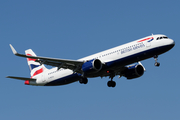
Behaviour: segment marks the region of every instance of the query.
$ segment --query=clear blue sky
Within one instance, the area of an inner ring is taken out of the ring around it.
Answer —
[[[14,119],[19,120],[97,120],[180,120],[180,89],[179,70],[180,62],[179,50],[180,12],[180,0],[110,0],[49,0],[2,0],[0,3],[0,38],[1,42],[0,47],[1,52],[0,101],[0,120],[10,120]],[[10,42],[15,47],[17,51],[21,53],[30,48],[34,50],[37,55],[42,56],[69,59],[76,59],[135,40],[153,34],[164,34],[176,41],[176,45],[172,50],[158,57],[161,64],[159,68],[155,67],[153,58],[141,62],[147,70],[142,77],[129,81],[124,78],[118,79],[118,77],[114,78],[117,84],[116,88],[108,88],[107,85],[108,78],[99,78],[89,79],[88,85],[82,85],[77,82],[65,86],[49,87],[26,86],[23,81],[4,78],[9,75],[26,77],[30,77],[28,66],[25,58],[20,58],[13,55],[9,46]]]

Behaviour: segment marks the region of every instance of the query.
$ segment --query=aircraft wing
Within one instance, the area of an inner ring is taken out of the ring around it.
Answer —
[[[8,76],[5,78],[11,78],[20,80],[24,80],[35,81],[37,79],[30,78],[20,77]]]
[[[23,54],[19,54],[14,48],[10,43],[10,45],[11,49],[13,53],[17,56],[28,58],[36,59],[36,61],[42,64],[44,64],[52,66],[58,67],[59,70],[61,68],[70,69],[74,71],[77,72],[79,71],[80,72],[82,71],[77,69],[79,68],[83,65],[85,61],[72,60],[64,59],[52,58],[46,57],[34,56],[30,56]]]

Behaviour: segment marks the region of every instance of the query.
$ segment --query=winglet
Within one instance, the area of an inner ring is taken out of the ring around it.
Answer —
[[[11,44],[10,45],[11,49],[13,53],[13,54],[17,55],[18,53],[17,52]]]

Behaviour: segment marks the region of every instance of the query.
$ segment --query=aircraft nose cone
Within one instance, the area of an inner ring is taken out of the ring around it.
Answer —
[[[174,48],[175,44],[175,41],[171,39],[171,44]]]
[[[174,47],[175,45],[175,41],[171,39],[170,38],[169,43],[170,49]]]
[[[175,45],[175,41],[174,40],[172,44]]]

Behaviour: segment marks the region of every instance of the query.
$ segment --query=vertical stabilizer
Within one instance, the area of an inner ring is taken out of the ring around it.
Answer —
[[[31,79],[32,78],[39,74],[43,73],[46,69],[46,68],[42,63],[42,65],[38,62],[35,60],[37,59],[27,58],[27,62],[30,70]],[[25,54],[28,56],[36,56],[36,54],[30,49],[29,49],[25,51]]]

